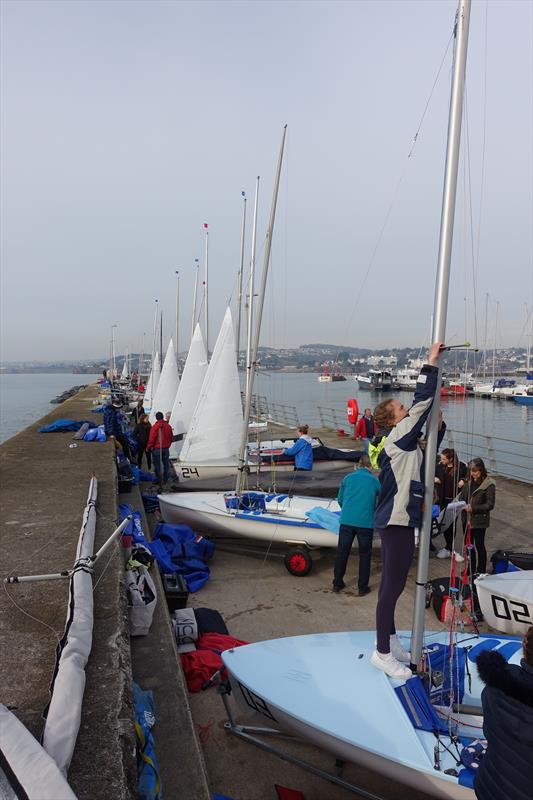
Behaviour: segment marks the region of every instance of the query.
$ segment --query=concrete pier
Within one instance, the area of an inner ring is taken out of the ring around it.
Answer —
[[[214,689],[188,696],[179,664],[160,581],[155,573],[159,600],[149,636],[129,641],[122,552],[118,544],[98,564],[94,574],[95,622],[93,648],[89,659],[81,727],[68,779],[79,800],[128,800],[135,797],[136,777],[131,680],[154,692],[157,718],[154,734],[165,800],[207,800],[214,791],[237,800],[268,800],[275,797],[274,783],[301,790],[307,800],[348,800],[351,794],[230,736],[225,730],[223,706]],[[38,434],[37,428],[58,418],[91,419],[99,423],[102,417],[91,413],[98,390],[93,385],[58,407],[41,420],[0,446],[0,480],[2,564],[1,575],[55,572],[72,566],[90,479],[94,472],[98,479],[97,548],[109,535],[117,524],[119,499],[142,511],[138,490],[119,498],[112,443],[72,443],[72,433]],[[349,559],[346,590],[338,594],[331,593],[333,551],[325,551],[314,559],[313,571],[305,578],[292,577],[285,569],[280,550],[251,546],[241,540],[218,542],[209,582],[196,594],[189,597],[190,605],[220,610],[232,635],[250,641],[321,631],[375,628],[375,606],[381,566],[378,546],[374,551],[370,594],[360,599],[355,592],[356,554]],[[48,689],[55,663],[55,647],[65,624],[68,587],[66,581],[4,586],[0,592],[0,660],[1,698],[38,739],[43,729],[42,712],[48,701]],[[533,550],[529,524],[533,509],[533,486],[497,477],[497,498],[487,539],[489,554],[499,547]],[[390,782],[367,770],[347,764],[343,777],[391,800],[425,800],[426,796]],[[308,745],[289,743],[289,750],[325,769],[334,769],[333,757]],[[398,625],[410,628],[415,571],[414,566],[398,607]],[[327,445],[350,447],[354,440],[339,440],[331,431],[316,431]],[[449,562],[430,559],[430,577],[442,577],[448,573]],[[427,611],[427,627],[440,627],[432,610]],[[153,516],[144,519],[145,531],[158,520]],[[279,427],[275,435],[290,435],[290,431]]]
[[[159,687],[163,674],[168,691],[156,693],[162,716],[154,730],[156,737],[175,743],[173,759],[162,757],[161,778],[175,788],[164,796],[169,800],[177,795],[175,775],[184,741],[187,760],[179,769],[180,796],[205,800],[209,797],[203,764],[191,723],[184,684],[176,656],[161,586],[158,607],[151,633],[152,649],[146,656],[137,653],[133,675],[121,544],[116,544],[100,560],[94,572],[94,621],[93,644],[86,670],[86,684],[79,735],[68,776],[69,783],[80,800],[130,800],[136,797],[137,775],[133,721],[132,678],[137,679],[143,688]],[[96,547],[100,546],[116,527],[118,515],[118,492],[113,443],[79,442],[71,449],[73,433],[37,434],[37,428],[60,418],[101,422],[101,415],[91,414],[98,388],[91,386],[0,446],[0,482],[2,563],[1,580],[8,575],[47,574],[72,567],[91,476],[95,474],[98,480]],[[49,687],[55,664],[55,648],[62,635],[67,614],[68,580],[5,585],[0,590],[0,667],[1,699],[39,740],[43,727],[42,713],[49,700]],[[161,654],[154,659],[154,640]],[[154,677],[143,682],[150,670]]]

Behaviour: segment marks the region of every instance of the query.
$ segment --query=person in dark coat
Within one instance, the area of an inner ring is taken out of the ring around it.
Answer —
[[[478,800],[530,800],[533,795],[533,626],[528,629],[522,646],[524,650],[520,666],[508,664],[498,651],[488,650],[480,653],[476,661],[480,677],[485,684],[481,697],[483,709],[483,729],[487,744],[487,750],[477,771],[474,783],[475,794]]]
[[[148,468],[150,471],[152,462],[151,452],[146,449],[147,448],[150,432],[152,427],[149,421],[149,417],[147,414],[143,413],[133,431],[133,436],[137,442],[138,447],[137,454],[137,464],[139,468],[142,468],[142,462],[143,456],[146,452],[146,459]]]
[[[114,438],[119,442],[126,457],[131,461],[131,452],[128,440],[126,435],[127,429],[127,421],[122,411],[123,404],[119,398],[113,397],[112,402],[105,407],[103,415],[103,421],[105,433],[108,438]]]
[[[487,565],[487,553],[485,545],[485,537],[486,531],[490,524],[490,511],[494,509],[496,488],[494,480],[488,477],[484,463],[481,458],[474,458],[468,463],[469,473],[468,478],[458,498],[467,503],[465,510],[466,520],[470,522],[473,547],[471,558],[472,573],[485,573]]]
[[[446,448],[442,450],[436,470],[435,481],[438,498],[438,503],[441,509],[445,509],[456,497],[463,487],[467,476],[467,465],[460,461],[455,450],[450,448]],[[437,554],[437,559],[449,558],[453,550],[455,527],[455,521],[443,533],[445,545]],[[456,560],[462,561],[461,546],[456,551]]]

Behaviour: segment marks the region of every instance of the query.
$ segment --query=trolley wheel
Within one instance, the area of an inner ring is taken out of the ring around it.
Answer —
[[[300,577],[306,576],[311,570],[313,562],[310,553],[305,548],[294,548],[285,555],[284,561],[286,569],[293,575]]]

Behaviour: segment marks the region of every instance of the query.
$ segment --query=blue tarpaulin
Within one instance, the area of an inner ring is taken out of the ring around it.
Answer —
[[[38,432],[46,433],[51,432],[59,432],[78,431],[84,424],[88,424],[89,428],[97,427],[93,421],[82,420],[59,419],[48,425],[38,428]]]
[[[319,526],[332,532],[338,535],[340,526],[340,512],[333,512],[320,506],[315,506],[306,513],[307,518]]]
[[[153,736],[151,730],[156,721],[155,706],[152,692],[143,690],[133,681],[133,694],[135,710],[135,719],[134,723],[136,736],[137,774],[138,775],[137,796],[138,800],[163,800],[162,788],[159,776]]]
[[[209,579],[210,571],[206,563],[212,556],[214,552],[214,544],[210,540],[195,534],[187,525],[174,525],[159,523],[155,528],[153,539],[149,544],[149,548],[156,559],[162,573],[182,574],[190,592],[195,592]]]

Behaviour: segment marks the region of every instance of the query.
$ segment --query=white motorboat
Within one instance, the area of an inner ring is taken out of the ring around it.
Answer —
[[[397,371],[395,378],[395,383],[399,389],[409,391],[415,391],[417,379],[420,371],[410,368],[405,368]]]

